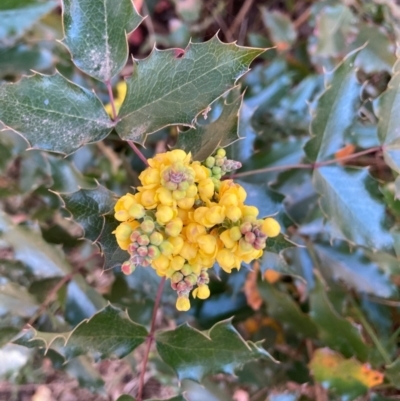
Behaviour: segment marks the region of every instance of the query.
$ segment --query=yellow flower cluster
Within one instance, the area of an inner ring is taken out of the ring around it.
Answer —
[[[240,163],[227,159],[223,149],[219,149],[214,157],[209,158],[203,163],[191,160],[191,153],[187,154],[182,150],[175,150],[158,155],[148,160],[149,166],[139,176],[142,186],[138,187],[136,193],[123,195],[115,205],[115,218],[121,222],[114,232],[119,246],[130,253],[130,258],[122,266],[122,271],[127,274],[132,273],[137,265],[150,266],[155,269],[158,275],[170,279],[172,288],[177,291],[178,297],[176,305],[178,310],[185,311],[190,308],[189,296],[191,291],[194,298],[206,299],[210,296],[208,270],[217,262],[224,271],[231,273],[233,268],[239,269],[243,261],[247,263],[262,256],[267,237],[278,236],[281,226],[272,218],[258,219],[259,212],[257,207],[245,205],[246,193],[243,187],[231,180],[220,181],[221,175],[240,167]]]

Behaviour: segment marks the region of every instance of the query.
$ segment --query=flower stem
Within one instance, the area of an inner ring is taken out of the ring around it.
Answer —
[[[285,170],[294,169],[313,169],[332,164],[334,164],[357,158],[364,155],[376,152],[382,150],[383,146],[378,146],[346,156],[329,160],[323,162],[304,164],[297,164],[277,166],[268,167],[244,172],[235,174],[231,178],[237,178],[251,175],[259,173],[265,173],[269,172]]]
[[[128,140],[127,142],[131,148],[132,148],[135,153],[143,162],[146,166],[149,166],[148,162],[146,158],[141,152],[135,144],[134,142]]]
[[[144,380],[148,362],[150,352],[152,344],[154,340],[155,328],[157,313],[159,307],[163,289],[167,277],[163,277],[159,285],[153,309],[150,331],[146,339],[146,348],[139,380],[138,395],[137,393],[136,401],[143,401]]]

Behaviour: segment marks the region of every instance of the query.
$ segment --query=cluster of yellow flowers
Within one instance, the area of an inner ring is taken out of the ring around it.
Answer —
[[[190,307],[189,294],[193,290],[192,295],[204,300],[210,296],[208,270],[217,262],[224,271],[231,273],[233,268],[239,269],[243,261],[247,263],[262,256],[267,237],[277,236],[280,231],[279,223],[272,218],[257,219],[259,212],[256,207],[245,205],[246,193],[243,187],[231,180],[221,180],[222,175],[241,167],[240,163],[227,159],[224,149],[219,149],[214,156],[210,157],[203,163],[191,160],[191,153],[187,154],[182,150],[175,150],[158,155],[148,160],[149,166],[139,176],[142,186],[138,187],[135,194],[128,193],[120,198],[115,205],[115,218],[121,222],[114,232],[119,246],[130,254],[130,258],[122,266],[122,271],[126,274],[132,273],[138,265],[153,267],[158,275],[170,279],[172,288],[177,291],[178,297],[176,306],[179,311],[187,311]]]

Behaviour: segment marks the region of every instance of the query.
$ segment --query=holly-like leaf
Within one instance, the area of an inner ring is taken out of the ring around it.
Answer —
[[[333,73],[326,90],[318,100],[314,118],[311,123],[310,129],[312,138],[307,143],[304,148],[307,156],[311,161],[323,161],[330,157],[339,149],[343,146],[344,139],[349,133],[356,115],[357,106],[359,103],[361,85],[358,83],[354,66],[354,60],[358,52],[356,51],[347,57],[336,69]]]
[[[128,48],[126,35],[136,29],[143,19],[137,12],[132,0],[63,0],[63,18],[65,34],[63,42],[71,52],[75,65],[87,74],[104,82],[108,81],[119,73],[126,63],[128,56]]]
[[[389,276],[382,271],[378,266],[367,259],[360,250],[355,250],[351,253],[347,245],[331,247],[327,245],[319,244],[315,244],[314,249],[319,259],[322,272],[326,274],[327,280],[330,278],[343,281],[347,287],[348,286],[360,292],[372,294],[381,297],[387,298],[396,294],[396,287],[391,281]]]
[[[297,246],[297,245],[289,240],[285,235],[281,234],[277,236],[272,238],[273,237],[268,237],[266,243],[266,250],[269,252],[279,254],[285,249]]]
[[[123,358],[145,341],[147,334],[146,328],[133,322],[126,313],[110,305],[108,305],[89,319],[82,322],[73,330],[67,333],[48,333],[38,332],[33,329],[27,331],[14,343],[31,347],[56,348],[66,359],[70,359],[79,355],[89,353],[93,354],[96,358],[104,358],[112,356],[119,358]]]
[[[393,71],[393,75],[388,85],[387,90],[383,93],[379,99],[377,114],[379,118],[378,127],[378,135],[383,148],[384,159],[389,166],[398,173],[400,173],[400,136],[398,130],[398,120],[397,111],[400,106],[400,59],[395,64]]]
[[[0,285],[0,315],[3,316],[8,313],[18,316],[25,317],[30,317],[34,314],[38,307],[37,301],[32,295],[27,292],[26,288],[13,283],[8,282]]]
[[[342,317],[335,311],[326,294],[326,291],[320,280],[317,280],[314,288],[310,295],[310,315],[315,324],[317,325],[320,338],[327,346],[340,352],[347,357],[355,356],[362,361],[366,361],[369,351],[368,346],[363,342],[359,330],[349,321]]]
[[[81,225],[84,231],[84,237],[94,242],[98,239],[103,229],[105,221],[104,215],[110,213],[113,209],[115,202],[115,195],[104,187],[100,185],[95,189],[80,189],[79,191],[69,194],[59,194],[65,203],[65,207],[71,214],[76,222]]]
[[[9,46],[13,43],[29,29],[43,16],[48,13],[57,6],[57,1],[53,0],[2,0],[0,3],[0,44]]]
[[[377,183],[368,173],[367,169],[348,169],[338,166],[325,166],[315,170],[313,176],[314,187],[320,195],[320,206],[335,231],[332,236],[346,239],[352,243],[374,249],[393,250],[393,238],[388,230],[390,226],[380,192]]]
[[[190,379],[199,382],[207,375],[220,373],[233,374],[235,369],[252,360],[260,358],[266,358],[273,359],[268,352],[263,349],[259,343],[246,342],[235,329],[229,319],[216,324],[207,332],[201,332],[187,324],[182,325],[174,330],[158,332],[156,335],[156,343],[157,349],[162,359],[170,366],[174,369],[178,376],[179,380]]]
[[[56,72],[56,75],[48,76],[37,74],[30,77],[23,77],[19,82],[0,85],[0,120],[8,127],[25,137],[33,148],[57,152],[64,154],[69,154],[86,144],[104,139],[110,132],[113,124],[106,113],[102,104],[93,92],[75,85]]]
[[[222,106],[222,110],[221,114],[216,121],[203,125],[196,122],[195,127],[183,132],[179,132],[178,140],[176,144],[176,148],[191,152],[194,160],[204,160],[209,156],[214,153],[217,148],[223,147],[227,146],[240,139],[239,134],[239,114],[243,99],[242,95],[229,104],[226,99]]]
[[[389,381],[394,385],[396,389],[400,389],[400,358],[398,358],[391,364],[386,366],[385,376],[389,379]]]
[[[378,371],[371,369],[368,364],[363,364],[355,359],[345,359],[342,355],[327,348],[324,348],[315,350],[309,366],[314,377],[317,382],[323,383],[325,388],[333,390],[336,394],[346,396],[346,399],[351,400],[365,393],[371,388],[382,383],[384,378],[383,374]]]
[[[278,11],[270,11],[265,7],[261,7],[262,15],[264,24],[269,31],[270,36],[272,41],[278,50],[286,50],[293,44],[297,37],[297,33],[291,20],[287,15]]]
[[[154,49],[150,56],[143,60],[135,60],[134,72],[127,82],[127,94],[119,114],[120,120],[115,128],[122,139],[143,143],[147,135],[170,125],[183,125],[193,127],[197,115],[204,110],[217,98],[233,87],[239,77],[248,71],[248,67],[252,60],[264,51],[263,49],[241,47],[234,44],[224,44],[216,36],[207,42],[203,43],[190,43],[181,57],[177,57],[176,49],[162,50]]]
[[[53,63],[53,59],[52,55],[48,50],[44,49],[37,45],[30,46],[23,44],[10,48],[0,48],[0,77],[10,75],[27,74],[32,70],[39,71],[47,69],[51,67]]]
[[[112,233],[117,227],[120,223],[114,217],[114,215],[105,215],[104,218],[104,227],[100,236],[97,241],[104,256],[104,269],[109,269],[113,267],[121,264],[129,258],[129,254],[123,250],[119,247],[114,234]]]
[[[258,284],[258,289],[262,298],[267,302],[268,314],[282,324],[291,328],[295,332],[299,333],[304,336],[307,337],[315,338],[317,334],[317,330],[316,326],[309,316],[302,312],[299,307],[289,295],[281,291],[267,281],[264,281]]]

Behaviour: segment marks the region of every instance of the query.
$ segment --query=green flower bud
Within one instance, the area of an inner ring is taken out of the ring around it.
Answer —
[[[146,234],[150,234],[154,231],[155,227],[155,223],[151,220],[149,219],[145,219],[141,224],[141,228]]]
[[[220,156],[221,157],[225,157],[226,155],[226,151],[223,149],[221,148],[217,150],[216,155]]]
[[[159,232],[153,232],[150,236],[150,243],[153,245],[158,246],[162,243],[164,239],[163,235]]]
[[[212,168],[212,171],[213,175],[220,175],[221,173],[221,168],[216,166]]]
[[[215,158],[211,156],[209,157],[205,160],[205,167],[206,165],[209,169],[210,168],[214,167],[215,162]]]
[[[192,268],[189,264],[185,264],[180,271],[184,276],[187,276],[191,274],[192,272],[193,274],[193,270]]]

